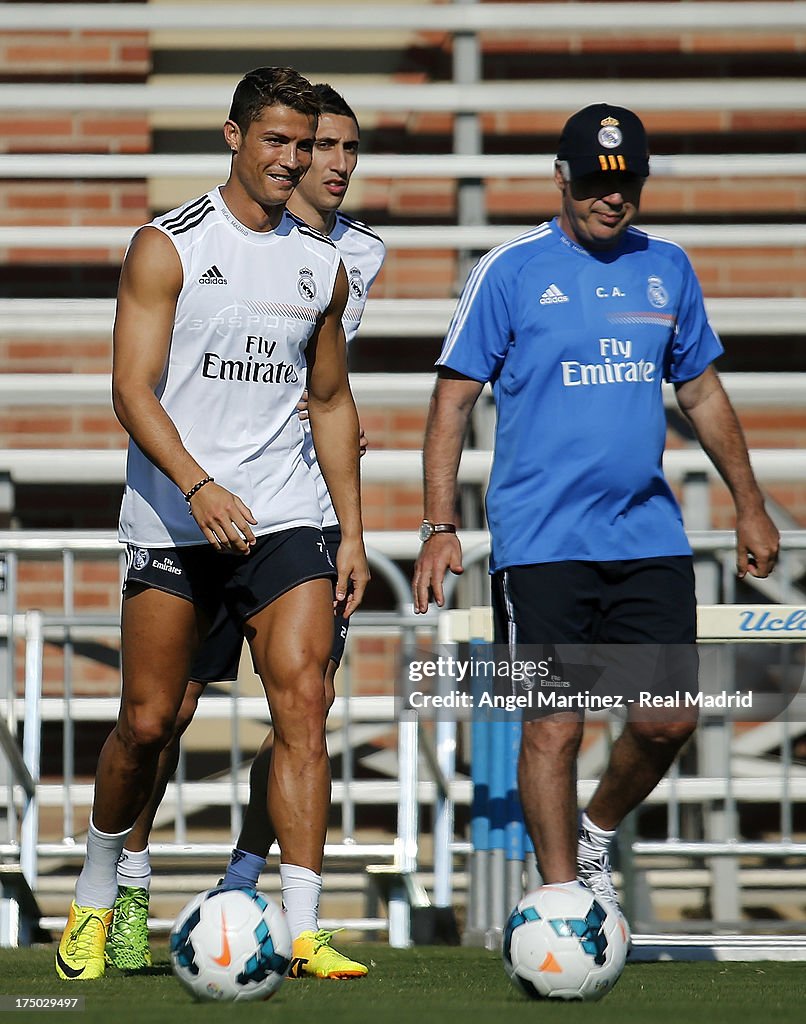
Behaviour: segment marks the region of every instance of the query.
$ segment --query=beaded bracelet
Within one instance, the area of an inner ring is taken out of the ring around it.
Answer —
[[[184,494],[184,498],[189,507],[189,514],[192,514],[192,509],[190,506],[192,497],[204,486],[210,482],[214,482],[214,478],[211,476],[207,476],[194,485],[189,491]]]

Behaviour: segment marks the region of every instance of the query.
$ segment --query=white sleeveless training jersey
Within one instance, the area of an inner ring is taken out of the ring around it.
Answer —
[[[369,228],[361,222],[337,212],[335,227],[328,237],[338,247],[348,278],[349,294],[342,320],[348,345],[354,338],[358,330],[366,303],[369,290],[380,270],[385,256],[384,242]],[[315,481],[323,516],[322,526],[332,526],[338,523],[334,508],[317,461],[309,426],[305,420],[305,457]]]
[[[258,233],[247,228],[232,215],[216,189],[150,222],[174,243],[182,264],[183,278],[167,362],[156,394],[178,431],[185,447],[214,480],[240,497],[257,518],[256,536],[298,526],[321,526],[322,519],[316,486],[303,454],[304,434],[296,408],[306,384],[306,345],[331,298],[340,261],[336,244],[286,212],[276,230]],[[126,484],[119,523],[119,539],[146,547],[166,547],[207,543],[178,488],[130,440]]]
[[[328,237],[337,246],[347,274],[349,289],[348,300],[342,320],[348,344],[353,340],[357,333],[366,304],[369,291],[382,266],[385,256],[385,247],[382,239],[363,223],[337,211],[335,227]]]

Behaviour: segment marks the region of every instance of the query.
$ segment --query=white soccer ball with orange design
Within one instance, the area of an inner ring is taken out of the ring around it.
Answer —
[[[502,954],[505,968],[512,982],[531,998],[594,1001],[603,997],[617,982],[624,968],[629,946],[629,931],[625,919],[614,904],[598,899],[590,889],[579,882],[572,887],[543,886],[523,897],[510,915],[504,931]]]
[[[212,889],[196,895],[179,913],[171,931],[170,948],[174,974],[196,999],[206,1001],[243,1001],[268,999],[274,994],[286,975],[291,957],[291,937],[283,914],[279,907],[267,897],[251,889]]]

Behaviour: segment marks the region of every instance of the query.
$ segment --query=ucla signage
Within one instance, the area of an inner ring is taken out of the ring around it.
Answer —
[[[764,634],[778,633],[793,634],[799,634],[806,641],[806,608],[796,608],[782,615],[778,613],[778,609],[774,607],[771,611],[756,612],[752,610],[748,610],[740,614],[740,628],[743,633]]]
[[[806,641],[806,606],[776,605],[716,605],[698,607],[698,640],[755,640]]]

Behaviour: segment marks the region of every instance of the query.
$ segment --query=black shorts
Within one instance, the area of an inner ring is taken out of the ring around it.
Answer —
[[[214,617],[212,626],[194,659],[190,674],[190,679],[205,686],[209,683],[237,678],[243,643],[243,623],[233,619],[226,605],[221,603]],[[330,659],[338,665],[343,655],[350,620],[337,616],[334,623],[334,639]],[[340,527],[336,526],[322,528],[322,534],[330,561],[335,565],[336,555],[341,537]]]
[[[605,688],[623,696],[624,703],[616,705],[640,712],[639,694],[650,692],[656,696],[697,691],[696,601],[692,558],[687,555],[603,562],[569,561],[512,567],[495,573],[492,580],[495,643],[506,646],[512,656],[537,660],[548,656],[557,669],[535,683],[535,689],[567,696],[572,692],[594,693],[598,684],[601,697]],[[595,700],[587,707],[599,707]]]
[[[127,568],[123,589],[132,584],[140,584],[178,596],[203,609],[212,623],[223,606],[241,633],[244,624],[250,617],[296,586],[313,579],[335,577],[336,573],[321,531],[312,527],[296,527],[258,537],[249,555],[221,553],[208,544],[148,549],[129,545],[127,553]]]

